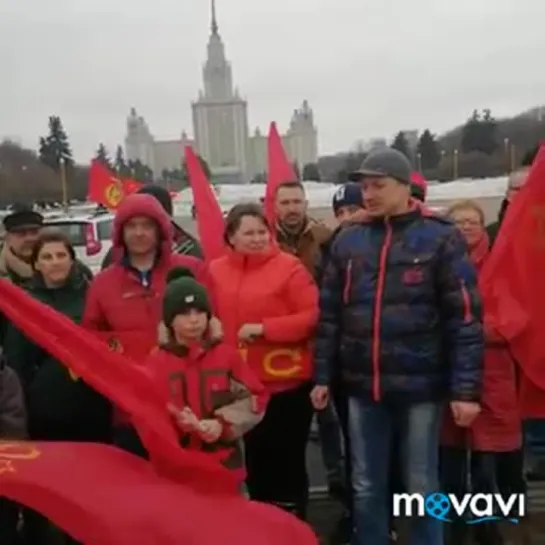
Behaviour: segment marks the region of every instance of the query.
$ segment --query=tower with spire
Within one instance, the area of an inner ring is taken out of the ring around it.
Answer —
[[[248,130],[247,103],[239,95],[233,85],[232,68],[226,57],[224,45],[220,35],[215,0],[211,0],[211,16],[210,33],[207,49],[207,57],[202,70],[203,86],[198,99],[192,105],[193,120],[195,141],[198,153],[207,161],[215,178],[221,181],[240,182],[246,181],[250,175],[247,162]]]
[[[249,136],[247,102],[241,98],[237,89],[233,84],[232,69],[225,53],[225,47],[220,35],[215,0],[210,0],[210,35],[208,41],[206,59],[202,67],[202,87],[198,94],[198,99],[192,103],[193,139],[184,131],[174,139],[155,139],[145,119],[133,107],[127,119],[125,144],[126,158],[133,160],[139,160],[153,169],[156,179],[160,179],[164,171],[180,170],[180,149],[189,144],[207,161],[216,183],[248,183],[254,176],[267,171],[267,132],[257,131]],[[282,137],[288,157],[302,168],[306,163],[316,163],[318,155],[317,131],[312,110],[306,100],[301,107],[294,110],[288,130]]]

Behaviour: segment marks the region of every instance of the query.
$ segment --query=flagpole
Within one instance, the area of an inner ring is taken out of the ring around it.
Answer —
[[[61,157],[59,162],[61,182],[62,192],[62,201],[64,209],[67,210],[68,208],[68,191],[67,187],[66,168],[66,164],[65,159]]]

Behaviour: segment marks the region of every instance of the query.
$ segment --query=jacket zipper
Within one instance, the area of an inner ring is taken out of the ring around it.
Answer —
[[[377,283],[377,289],[375,297],[373,326],[372,349],[373,383],[373,401],[379,401],[381,397],[380,390],[380,350],[381,346],[380,339],[380,333],[382,306],[383,295],[384,295],[387,260],[392,238],[392,228],[389,221],[385,219],[386,231],[385,239],[380,251],[378,276]]]
[[[350,296],[351,291],[352,275],[352,261],[351,258],[348,262],[345,275],[345,280],[343,294],[343,303],[348,304]]]
[[[464,281],[460,281],[461,288],[461,292],[463,304],[463,323],[467,323],[471,322],[472,318],[471,303],[471,299],[468,291]]]
[[[236,296],[235,298],[236,302],[235,320],[234,323],[239,325],[240,317],[240,312],[241,304],[240,306],[241,292],[246,269],[246,258],[243,258],[242,265],[242,269],[237,283]],[[236,337],[237,336],[236,340],[239,351],[246,363],[246,351],[247,347],[246,343],[238,339],[238,329],[235,333]]]

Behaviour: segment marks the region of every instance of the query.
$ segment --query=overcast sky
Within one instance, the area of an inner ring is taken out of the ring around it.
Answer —
[[[490,107],[497,116],[508,115],[545,102],[545,75],[542,58],[545,53],[544,0],[217,0],[219,27],[232,65],[235,83],[249,102],[249,120],[251,131],[257,124],[265,130],[272,119],[284,130],[292,112],[306,97],[315,111],[321,154],[347,150],[359,139],[393,135],[397,130],[429,127],[438,133],[464,120],[474,108]],[[123,142],[126,116],[132,105],[146,118],[156,138],[176,139],[184,128],[192,134],[190,101],[197,96],[209,32],[209,2],[205,0],[0,0],[0,137],[9,136],[35,148],[40,134],[45,134],[48,115],[61,115],[78,160],[87,161],[101,140],[111,147]]]

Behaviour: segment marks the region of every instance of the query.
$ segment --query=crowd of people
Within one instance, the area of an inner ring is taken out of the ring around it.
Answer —
[[[345,508],[333,539],[333,544],[384,545],[397,540],[396,520],[391,517],[392,493],[402,492],[426,494],[440,490],[464,494],[470,477],[472,492],[524,493],[522,423],[517,411],[516,366],[509,353],[509,341],[498,334],[482,307],[477,278],[500,224],[486,229],[484,212],[475,201],[459,201],[442,217],[425,206],[426,185],[403,154],[388,148],[370,154],[351,180],[336,191],[331,205],[339,226],[333,230],[309,217],[304,185],[296,181],[284,181],[275,192],[275,222],[271,224],[259,203],[236,204],[226,216],[225,255],[208,263],[182,252],[173,237],[170,198],[158,189],[126,197],[114,219],[113,249],[104,268],[96,277],[77,259],[70,241],[60,232],[43,227],[43,218],[33,210],[17,209],[4,219],[6,238],[0,257],[0,274],[37,299],[103,339],[111,350],[120,350],[142,366],[161,395],[180,436],[181,448],[194,448],[214,455],[229,450],[217,460],[241,475],[241,490],[251,499],[272,504],[304,520],[308,518],[309,490],[306,451],[311,421],[316,413],[330,493]],[[109,401],[25,336],[25,331],[4,319],[1,324],[0,405],[0,438],[25,438],[42,441],[80,441],[112,444],[146,459],[147,452],[128,414],[121,414]],[[39,514],[0,497],[0,540],[3,545],[75,543]],[[444,537],[444,525],[431,516],[410,521],[408,545],[464,544],[470,526],[456,520]],[[502,536],[494,524],[481,524],[474,537],[480,545],[502,545]],[[526,179],[527,169],[512,174],[500,220]]]

